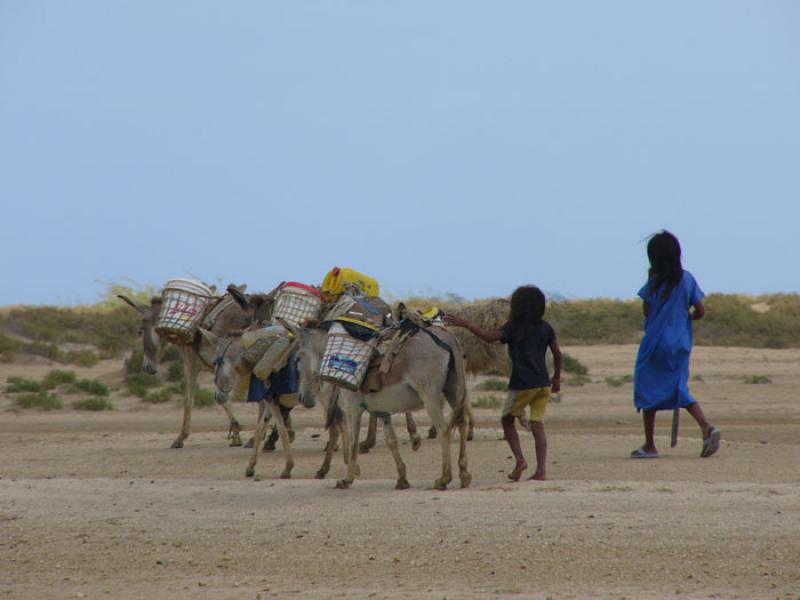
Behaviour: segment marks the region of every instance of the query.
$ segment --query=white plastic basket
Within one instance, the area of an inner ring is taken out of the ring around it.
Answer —
[[[272,318],[280,318],[299,326],[304,326],[311,322],[318,320],[323,306],[321,295],[318,290],[298,283],[291,282],[283,285],[276,295]]]
[[[321,379],[354,391],[359,389],[366,375],[374,349],[372,344],[356,339],[349,335],[342,325],[335,323],[330,326],[327,342],[320,369]]]
[[[172,343],[182,345],[187,345],[192,343],[206,309],[214,294],[211,288],[199,281],[188,279],[174,279],[167,282],[162,292],[162,305],[155,329],[158,335]]]

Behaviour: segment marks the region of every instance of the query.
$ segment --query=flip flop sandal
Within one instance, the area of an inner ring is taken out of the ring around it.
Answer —
[[[658,458],[659,454],[656,452],[650,452],[645,450],[644,448],[640,447],[635,450],[630,454],[631,458],[640,459],[645,459]]]
[[[701,454],[700,456],[704,458],[709,457],[716,453],[719,450],[721,437],[721,431],[715,427],[711,429],[708,437],[704,439]]]

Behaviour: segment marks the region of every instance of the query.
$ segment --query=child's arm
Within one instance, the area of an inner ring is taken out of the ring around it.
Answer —
[[[473,323],[454,315],[446,314],[444,317],[445,324],[451,326],[456,326],[465,328],[478,337],[486,342],[490,343],[499,342],[502,337],[502,329],[490,330],[484,329]]]
[[[702,301],[698,301],[694,306],[693,304],[694,310],[691,314],[691,320],[698,320],[702,318],[705,314],[705,309],[704,305]]]
[[[562,355],[555,335],[549,346],[553,356],[554,366],[554,373],[551,379],[551,388],[552,392],[556,393],[560,391],[560,383],[562,364]]]

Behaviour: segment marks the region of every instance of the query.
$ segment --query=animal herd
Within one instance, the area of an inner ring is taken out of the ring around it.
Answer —
[[[451,432],[459,430],[458,468],[461,487],[468,487],[471,481],[465,443],[472,435],[472,416],[467,395],[465,354],[457,337],[444,327],[436,327],[436,335],[414,335],[401,347],[379,392],[352,391],[321,380],[320,365],[328,332],[318,327],[289,325],[296,342],[298,393],[259,401],[258,422],[253,438],[246,444],[252,448],[246,471],[247,477],[253,477],[261,445],[273,420],[285,455],[285,465],[280,478],[290,478],[294,463],[291,450],[292,434],[290,412],[295,405],[313,406],[318,402],[322,406],[329,438],[322,463],[315,476],[323,479],[329,471],[333,455],[340,440],[347,473],[335,486],[342,489],[350,487],[359,474],[358,456],[374,446],[377,421],[382,423],[386,442],[397,468],[397,489],[409,488],[405,465],[399,452],[397,436],[392,425],[392,415],[404,412],[413,450],[418,450],[421,442],[411,413],[424,408],[432,424],[429,437],[439,437],[442,455],[441,475],[433,484],[438,489],[445,489],[453,479],[451,463]],[[233,366],[243,351],[241,334],[271,320],[274,294],[247,294],[245,286],[231,286],[205,317],[191,344],[178,346],[186,379],[181,430],[171,447],[182,448],[190,434],[192,412],[199,373],[203,370],[214,373],[214,399],[228,417],[230,446],[243,446],[242,427],[234,415],[231,397],[239,376]],[[138,312],[144,357],[143,370],[156,374],[167,345],[155,330],[162,300],[155,296],[147,305],[120,294],[121,299]],[[371,415],[368,438],[359,444],[360,426],[365,410]],[[267,444],[274,448],[274,432]]]

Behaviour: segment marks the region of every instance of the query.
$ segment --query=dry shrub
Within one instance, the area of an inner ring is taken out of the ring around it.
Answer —
[[[472,373],[494,373],[510,376],[511,365],[505,346],[501,344],[490,344],[485,342],[465,329],[455,327],[450,328],[461,344],[466,356],[467,370]],[[496,298],[475,302],[470,304],[455,306],[450,312],[474,323],[484,329],[493,330],[500,328],[508,319],[510,304],[508,299]]]

